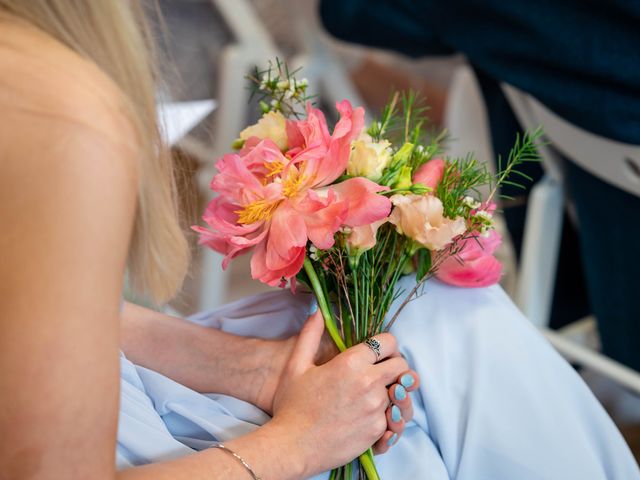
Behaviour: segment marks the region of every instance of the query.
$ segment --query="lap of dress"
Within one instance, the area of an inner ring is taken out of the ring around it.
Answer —
[[[544,480],[640,479],[640,471],[622,436],[577,373],[556,352],[516,308],[499,286],[479,289],[458,289],[433,280],[426,283],[423,295],[409,303],[392,328],[409,363],[421,375],[421,388],[412,394],[415,414],[398,443],[386,454],[375,458],[382,478],[392,480]],[[172,459],[248,433],[268,421],[269,416],[253,405],[225,395],[198,393],[158,373],[133,364],[121,356],[121,400],[116,461],[119,468]],[[199,324],[241,335],[280,338],[296,333],[306,319],[310,296],[282,290],[253,296],[189,318]],[[404,278],[405,289],[411,288],[411,278]],[[327,479],[327,473],[316,476],[314,480]]]

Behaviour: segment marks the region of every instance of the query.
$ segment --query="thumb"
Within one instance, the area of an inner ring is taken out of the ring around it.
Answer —
[[[310,309],[311,314],[305,323],[298,337],[290,358],[290,367],[296,373],[302,373],[314,364],[314,359],[319,348],[324,328],[324,323],[322,315],[318,309],[316,300],[314,299]]]

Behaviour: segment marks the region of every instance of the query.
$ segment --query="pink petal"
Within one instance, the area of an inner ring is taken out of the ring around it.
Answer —
[[[320,112],[313,108],[308,106],[308,117],[307,121],[298,122],[298,128],[305,141],[303,146],[289,152],[294,162],[305,162],[305,172],[310,180],[308,187],[319,187],[328,185],[341,175],[346,169],[349,158],[351,141],[355,139],[362,130],[364,123],[364,110],[360,107],[354,110],[346,99],[337,103],[336,106],[341,116],[335,127],[332,135],[328,137],[328,131],[325,132],[326,124],[324,117]]]
[[[348,213],[343,223],[349,226],[357,226],[370,224],[378,220],[388,217],[392,206],[391,201],[386,197],[377,193],[383,191],[388,190],[388,187],[379,185],[372,181],[362,177],[355,177],[329,187],[335,191],[340,199],[346,199],[348,202]]]
[[[443,176],[445,166],[445,162],[441,159],[433,159],[420,167],[414,174],[412,179],[413,183],[420,183],[432,189],[432,191],[436,189]]]
[[[306,197],[296,204],[297,211],[304,215],[304,219],[307,226],[308,235],[311,242],[319,249],[327,249],[333,246],[335,234],[343,224],[348,212],[348,202],[344,200],[340,200],[333,191],[329,190],[326,197],[321,197],[314,190],[309,190]]]
[[[289,206],[289,202],[285,201],[275,211],[272,218],[267,245],[266,260],[266,264],[269,269],[278,270],[285,268],[291,261],[292,250],[301,247],[305,247],[307,242],[307,235],[306,226],[303,218],[299,215]]]
[[[290,261],[281,269],[272,269],[267,266],[267,246],[265,241],[256,246],[254,253],[251,259],[251,268],[252,278],[272,286],[282,286],[282,279],[289,279],[295,276],[302,268],[306,252],[305,247],[296,247],[291,250]]]
[[[485,256],[493,255],[502,242],[502,237],[496,230],[490,230],[487,236],[483,236],[476,232],[472,234],[473,236],[464,240],[461,251],[458,255],[462,260],[469,261]]]
[[[470,261],[466,261],[461,264],[459,261],[452,257],[445,260],[436,272],[436,277],[445,283],[456,286],[469,288],[490,286],[498,282],[502,274],[502,264],[494,257],[489,255]]]
[[[249,171],[242,157],[236,154],[225,154],[216,164],[216,169],[220,172],[212,178],[211,189],[220,195],[224,195],[234,200],[239,204],[244,203],[244,198],[250,198],[257,192],[262,190],[263,186],[258,177]]]

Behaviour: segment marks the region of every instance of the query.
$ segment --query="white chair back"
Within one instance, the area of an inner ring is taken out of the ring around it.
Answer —
[[[516,303],[562,355],[571,361],[585,366],[615,381],[635,393],[640,395],[640,374],[590,348],[568,339],[572,330],[586,332],[596,330],[593,318],[578,321],[558,332],[549,330],[548,326],[562,227],[562,212],[565,204],[562,171],[562,161],[559,152],[598,178],[632,194],[640,196],[640,146],[628,145],[590,133],[566,121],[551,111],[534,98],[508,85],[503,85],[503,89],[523,128],[531,130],[541,124],[552,145],[546,145],[540,151],[546,176],[533,187],[529,198]]]
[[[543,125],[546,135],[555,149],[593,175],[623,190],[640,197],[640,145],[632,145],[619,142],[600,136],[582,129],[568,122],[554,113],[533,97],[518,90],[512,86],[502,85],[508,98],[524,128],[529,129],[534,128],[538,125]],[[547,172],[555,176],[557,166],[548,163],[544,164]],[[549,155],[543,155],[546,161]]]

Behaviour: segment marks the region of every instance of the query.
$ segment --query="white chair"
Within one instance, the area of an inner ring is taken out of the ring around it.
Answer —
[[[552,112],[533,97],[507,85],[502,85],[505,93],[523,127],[530,130],[541,124],[550,143],[541,149],[545,177],[535,185],[529,199],[516,303],[534,324],[540,328],[559,352],[572,361],[590,368],[604,375],[636,393],[640,393],[640,374],[633,370],[597,352],[594,345],[586,346],[587,340],[595,337],[595,321],[591,316],[556,332],[549,330],[548,326],[564,210],[566,202],[563,186],[562,159],[560,153],[598,178],[630,193],[640,196],[640,146],[628,145],[593,134],[571,124]]]
[[[158,120],[164,140],[170,146],[179,145],[192,153],[194,148],[188,137],[188,133],[199,124],[217,108],[217,103],[214,99],[184,102],[160,102],[157,109]],[[208,281],[208,298],[219,304],[223,302],[226,283],[222,277],[223,273],[221,268],[222,256],[212,251],[206,258],[211,266],[209,268],[210,273],[207,277]],[[169,314],[180,316],[171,306],[165,305],[163,310]],[[209,158],[208,154],[204,152],[196,158]],[[198,185],[205,184],[201,178],[202,174],[199,172]]]

